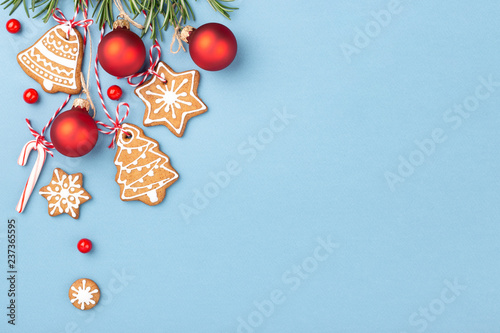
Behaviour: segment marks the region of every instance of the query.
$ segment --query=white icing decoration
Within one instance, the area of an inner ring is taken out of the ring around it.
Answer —
[[[38,51],[44,56],[55,63],[60,64],[64,66],[69,68],[73,68],[74,66],[74,61],[69,60],[59,56],[56,56],[54,53],[47,49],[43,43],[39,44],[34,44],[38,46],[37,47]],[[63,51],[66,52],[68,51]]]
[[[38,63],[43,63],[44,66],[46,66],[50,67],[50,70],[58,72],[60,74],[64,74],[68,76],[74,75],[73,74],[73,70],[68,71],[64,69],[56,67],[53,66],[52,63],[48,62],[39,55],[34,53],[34,49],[31,49],[29,55],[35,59],[36,61],[35,65],[36,64],[38,67]],[[64,76],[60,76],[58,77],[62,77]]]
[[[43,80],[43,85],[47,90],[51,91],[53,87],[53,82],[50,81],[46,79]]]
[[[176,81],[175,79],[163,85],[158,84],[158,80],[156,77],[148,83],[141,86],[136,90],[138,97],[147,105],[147,115],[144,119],[144,124],[149,124],[167,122],[174,131],[179,134],[185,126],[186,116],[189,114],[198,112],[207,109],[206,105],[199,99],[194,92],[195,72],[194,70],[188,72],[176,73],[168,69],[164,63],[160,62],[157,68],[157,72],[165,71],[174,77],[185,76],[186,74],[191,76],[191,80],[184,78],[178,87],[175,87]],[[201,106],[192,110],[181,112],[181,121],[177,128],[167,117],[170,112],[173,120],[177,118],[176,111],[180,110],[181,104],[189,106],[193,106],[191,102],[185,101],[181,99],[188,96],[185,92],[178,94],[178,92],[189,80],[191,83],[189,96],[193,97]],[[150,115],[160,113],[163,109],[165,116],[158,119],[151,119]],[[143,95],[143,91],[145,95],[159,97],[154,100],[154,105]],[[156,93],[150,90],[153,85],[155,89],[159,89],[161,93]],[[164,73],[160,73],[161,77],[165,78]]]
[[[79,176],[75,176],[71,175],[67,176],[63,174],[62,177],[59,173],[57,168],[53,171],[57,178],[51,182],[51,185],[55,185],[53,189],[49,186],[46,187],[47,191],[40,190],[40,194],[48,194],[47,200],[49,201],[49,208],[50,215],[53,215],[56,211],[60,213],[67,213],[74,218],[77,216],[76,211],[83,199],[90,200],[89,196],[85,195],[85,190],[81,189],[81,185],[75,183],[79,180]],[[56,200],[55,203],[50,203],[53,197]],[[67,205],[66,209],[62,209],[62,205]],[[68,183],[65,183],[67,179]]]
[[[118,174],[117,183],[123,186],[120,196],[124,200],[137,198],[146,194],[153,204],[158,201],[158,191],[162,188],[172,183],[179,177],[177,172],[167,164],[170,162],[167,156],[160,152],[156,151],[158,144],[145,136],[139,136],[139,131],[134,125],[124,124],[122,126],[124,132],[132,134],[133,139],[124,139],[122,135],[118,136],[117,144],[118,150],[114,163],[118,168]],[[164,178],[156,179],[153,183],[150,177],[154,176],[153,168],[155,169],[160,168],[173,175],[169,178]],[[147,170],[138,179],[125,179],[121,177],[127,174],[130,174],[132,170],[136,170],[141,171],[143,168]],[[126,165],[123,160],[130,158],[130,155],[121,155],[129,149],[137,153],[138,157]],[[140,164],[139,160],[150,157],[155,159],[145,164]],[[130,147],[125,148],[126,145],[130,144],[133,140],[135,147]],[[144,153],[139,155],[138,153],[143,151],[144,148]],[[138,141],[142,144],[137,146]]]
[[[158,197],[156,191],[151,191],[147,192],[147,195],[152,203],[156,202],[158,201]]]
[[[180,104],[191,106],[193,104],[190,102],[184,101],[179,98],[182,97],[186,97],[188,93],[184,92],[179,94],[177,93],[189,80],[185,78],[178,87],[174,90],[176,81],[172,79],[171,88],[168,88],[168,81],[164,86],[165,88],[159,84],[156,85],[156,88],[161,91],[161,94],[155,93],[151,91],[146,91],[146,95],[150,95],[160,97],[154,102],[161,105],[153,112],[158,113],[164,108],[165,113],[172,112],[172,118],[176,118],[174,107],[178,109],[180,108]]]
[[[85,305],[95,304],[95,300],[93,300],[94,294],[98,292],[98,288],[91,291],[90,287],[86,286],[86,280],[82,280],[82,286],[77,289],[73,286],[72,285],[71,290],[75,291],[76,293],[71,294],[76,298],[70,299],[71,303],[77,302],[77,304],[81,304],[81,310],[84,310]]]

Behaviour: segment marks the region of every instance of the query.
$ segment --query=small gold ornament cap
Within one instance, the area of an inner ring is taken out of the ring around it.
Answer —
[[[85,99],[80,98],[76,98],[73,103],[73,107],[78,107],[86,110],[89,111],[90,105],[89,101]]]
[[[120,28],[130,30],[130,24],[127,20],[123,19],[117,19],[113,24],[113,30]]]
[[[189,41],[188,40],[190,35],[195,29],[194,27],[187,25],[189,26],[185,26],[181,31],[180,35],[180,39],[184,42],[189,43]]]

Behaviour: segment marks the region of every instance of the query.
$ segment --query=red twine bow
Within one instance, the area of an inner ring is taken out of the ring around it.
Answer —
[[[55,8],[54,10],[53,8],[53,17],[58,23],[62,25],[67,25],[68,29],[66,33],[68,39],[72,28],[73,29],[77,26],[82,27],[86,30],[90,25],[94,24],[92,19],[86,19],[78,21],[75,20],[78,13],[78,7],[72,19],[68,20],[66,18],[62,12],[59,8]]]
[[[41,134],[34,130],[32,126],[31,125],[30,120],[26,118],[26,122],[29,129],[31,133],[35,138],[35,140],[34,140],[36,144],[34,148],[36,149],[40,146],[42,147],[44,151],[48,153],[53,157],[53,153],[52,153],[51,149],[54,149],[54,145],[45,138],[43,134],[46,129],[46,127],[43,128]]]
[[[96,121],[96,124],[100,125],[109,130],[108,131],[100,129],[98,130],[104,134],[109,135],[113,134],[112,140],[108,148],[114,148],[117,137],[118,131],[122,129],[121,125],[128,116],[130,108],[127,103],[122,102],[117,105],[115,116],[115,119],[112,119],[108,112],[104,109],[105,114],[110,121],[112,125],[108,125],[100,121]],[[119,111],[121,106],[126,106],[126,113],[120,120],[119,115]]]
[[[161,55],[161,47],[156,39],[154,43],[151,47],[149,51],[149,58],[150,66],[146,71],[128,76],[127,81],[130,85],[136,87],[144,83],[148,79],[149,75],[153,75],[159,78],[162,82],[166,82],[165,78],[164,78],[155,71],[156,67],[160,61]],[[137,83],[133,83],[131,80],[138,77],[143,78]],[[153,52],[154,50],[158,51],[156,57],[153,56]]]

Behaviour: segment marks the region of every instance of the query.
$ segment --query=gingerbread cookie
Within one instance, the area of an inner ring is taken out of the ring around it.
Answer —
[[[79,206],[92,198],[90,194],[82,187],[83,182],[82,173],[73,174],[69,175],[59,168],[54,169],[52,179],[49,185],[42,187],[39,192],[48,202],[48,211],[50,216],[55,216],[66,213],[75,219],[79,219]]]
[[[115,179],[120,187],[120,198],[124,201],[138,200],[149,205],[157,205],[163,200],[166,194],[166,189],[174,183],[180,177],[170,164],[168,156],[160,151],[158,142],[146,136],[140,127],[125,123],[117,136],[117,150],[114,162],[117,168],[117,173]]]
[[[63,92],[69,94],[78,94],[81,90],[81,65],[83,57],[83,41],[79,32],[75,29],[63,25],[59,25],[52,28],[45,34],[32,46],[18,54],[17,59],[20,66],[25,72],[42,86],[43,90],[49,93]]]
[[[99,288],[95,282],[89,279],[84,278],[76,281],[72,284],[69,290],[69,298],[72,304],[77,308],[81,310],[88,310],[96,306],[99,301],[100,297],[100,292]]]
[[[191,118],[207,111],[207,107],[197,95],[197,90],[199,83],[200,75],[198,71],[194,70],[178,73],[174,72],[170,67],[163,62],[159,62],[156,68],[156,72],[167,82],[164,82],[156,75],[151,79],[135,89],[135,94],[145,103],[146,108],[143,122],[145,126],[165,125],[173,133],[179,138],[183,135],[187,122]]]

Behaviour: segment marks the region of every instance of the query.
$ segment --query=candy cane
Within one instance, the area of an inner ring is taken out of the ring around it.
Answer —
[[[32,150],[36,150],[38,153],[36,161],[23,191],[20,199],[16,207],[16,209],[19,213],[23,212],[26,206],[28,200],[35,186],[40,174],[46,159],[46,154],[48,151],[44,148],[42,144],[38,144],[37,140],[31,140],[24,146],[18,159],[18,164],[22,166],[26,165],[29,155]]]
[[[43,128],[40,134],[34,130],[28,118],[26,121],[31,134],[36,138],[25,144],[18,159],[18,164],[22,166],[26,165],[29,155],[32,150],[38,150],[38,155],[35,164],[23,190],[21,197],[15,209],[20,213],[23,212],[35,186],[46,159],[46,153],[52,156],[54,155],[50,150],[54,148],[53,144],[45,139],[44,134],[55,118],[68,102],[71,97],[69,94],[63,103],[56,111]]]

